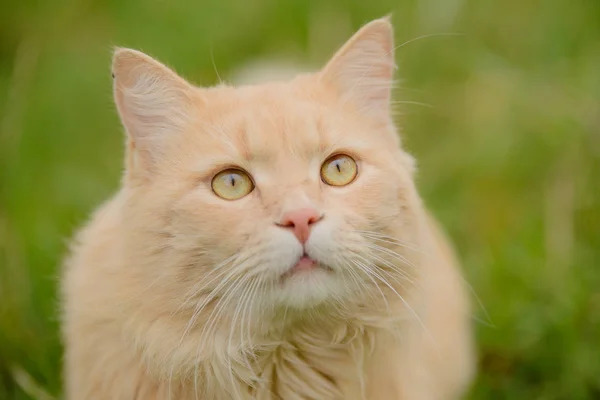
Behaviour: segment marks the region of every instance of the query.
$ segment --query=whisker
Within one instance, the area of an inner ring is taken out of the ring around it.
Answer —
[[[398,274],[400,279],[401,278],[409,283],[414,286],[420,288],[420,285],[412,279],[403,271],[399,268],[390,262],[372,253],[368,256],[375,259]],[[404,288],[406,288],[402,282],[398,280],[395,280]],[[392,276],[389,272],[382,268],[380,270],[389,274]]]
[[[255,307],[251,307],[256,303],[251,300],[255,299],[260,287],[260,281],[256,278],[253,284],[249,295],[249,299],[247,303],[247,306],[242,315],[242,319],[241,324],[243,327],[246,316],[246,310],[248,314],[248,321],[246,324],[246,328],[248,340],[248,347],[252,351],[254,347],[252,341],[251,325],[252,317],[252,311]],[[253,374],[257,377],[252,369]]]
[[[394,47],[395,48],[391,51],[394,51],[411,43],[424,39],[434,37],[458,36],[466,36],[466,35],[462,33],[457,33],[447,32],[445,33],[437,33],[421,35],[421,36],[408,40],[399,45]]]
[[[405,241],[403,241],[382,233],[372,231],[356,230],[355,232],[360,234],[372,240],[395,245],[413,250],[425,255],[429,255],[428,253],[420,249]],[[477,321],[489,327],[496,328],[496,326],[492,321],[490,316],[486,308],[472,286],[467,282],[465,278],[460,276],[464,283],[475,298],[476,302],[483,312],[487,321],[474,317]],[[379,250],[391,256],[395,257],[396,255],[401,257],[401,261],[405,263],[409,260],[388,248],[379,246],[378,250]],[[375,243],[366,246],[373,245],[377,246]]]
[[[414,271],[418,271],[419,270],[416,265],[415,265],[406,258],[386,248],[372,244],[368,244],[364,246],[371,250],[373,250],[388,256],[395,260],[397,260],[403,264],[409,267]],[[380,260],[382,260],[387,263],[386,266],[394,270],[408,279],[410,279],[410,275],[405,271],[398,266],[386,260],[382,259],[377,256]],[[371,252],[370,255],[376,256],[376,255]]]
[[[234,267],[227,275],[207,296],[203,301],[197,304],[191,317],[187,324],[181,339],[181,343],[185,337],[189,332],[194,325],[198,317],[202,311],[210,302],[214,300],[219,293],[222,288],[227,285],[230,279],[238,273]]]
[[[368,289],[367,285],[360,279],[360,277],[356,271],[355,272],[353,268],[347,268],[347,271],[349,275],[359,291],[360,291],[361,295],[366,292],[373,302],[375,300],[372,294]]]
[[[395,100],[391,102],[393,105],[398,104],[402,104],[417,105],[433,109],[434,108],[431,104],[416,101],[402,100]]]
[[[381,246],[376,243],[366,243],[363,245],[369,249],[376,250],[379,252],[391,257],[394,259],[399,261],[414,270],[420,269],[413,263],[404,255],[400,254],[397,252],[387,247]]]
[[[375,243],[371,243],[366,246],[369,246],[400,261],[406,265],[412,268],[413,270],[417,271],[420,269],[416,265],[405,256],[387,247],[381,246]]]
[[[483,311],[487,321],[482,320],[474,315],[473,318],[479,322],[491,328],[497,328],[497,327],[492,320],[486,308],[480,298],[475,291],[475,290],[463,276],[460,276],[463,282],[467,287],[471,293],[475,298],[479,306]]]
[[[204,326],[201,333],[201,337],[204,337],[205,333],[210,335],[216,327],[218,319],[224,309],[229,303],[234,294],[238,289],[242,287],[245,282],[244,276],[241,275],[231,283],[231,285],[226,289],[224,294],[220,297],[211,313],[207,322]]]
[[[244,285],[248,280],[242,275],[230,282],[230,280],[237,272],[242,267],[249,261],[249,257],[240,262],[235,263],[227,278],[222,281],[217,286],[203,302],[199,308],[200,311],[213,299],[217,296],[222,287],[230,283],[232,284],[219,299],[211,313],[201,332],[200,337],[204,337],[205,333],[210,334],[216,326],[219,316],[224,309],[230,302],[238,288]],[[195,367],[194,382],[195,394],[197,398],[199,392],[197,387],[199,359],[200,351],[198,351],[197,359]],[[235,390],[239,394],[237,386],[235,386]],[[235,318],[232,322],[232,327],[235,322]],[[189,322],[186,331],[191,325]],[[229,370],[232,371],[231,364]],[[193,316],[197,316],[198,312]]]
[[[253,282],[251,284],[247,285],[243,288],[241,293],[240,298],[237,304],[232,318],[228,343],[228,347],[232,352],[233,345],[232,347],[233,336],[236,328],[236,324],[239,316],[241,316],[242,310],[245,310],[246,297],[248,296],[251,290]],[[240,322],[240,336],[239,340],[240,342],[239,347],[243,347],[243,335],[244,333],[242,328],[243,324],[243,318]],[[230,370],[234,369],[230,365]],[[247,366],[250,367],[249,363]]]
[[[202,335],[204,335],[206,327],[210,325],[208,333],[212,332],[213,325],[216,325],[216,321],[224,309],[227,304],[231,301],[230,297],[242,286],[250,281],[253,277],[246,274],[241,273],[241,275],[236,279],[231,284],[225,291],[222,297],[218,301],[209,318],[210,324],[206,324],[202,331]],[[242,262],[237,263],[231,267],[235,273],[240,273],[239,271],[244,271],[248,265],[253,263],[251,256]],[[226,281],[221,282],[220,286],[224,286],[230,282]],[[215,292],[222,289],[215,289]],[[214,319],[212,318],[214,313]]]
[[[211,292],[203,301],[196,306],[194,313],[187,326],[183,336],[182,335],[182,340],[189,331],[194,324],[201,310],[217,297],[221,290],[228,284],[230,279],[241,269],[252,260],[251,256],[246,258],[240,259],[238,258],[234,264],[233,264],[229,273]],[[218,275],[222,277],[222,274]]]
[[[404,298],[403,296],[398,293],[388,281],[376,272],[377,271],[372,270],[374,276],[376,277],[385,285],[396,294],[396,295],[400,300],[408,309],[413,316],[418,322],[428,338],[436,348],[436,350],[441,357],[437,343],[425,325],[422,320],[416,312]]]
[[[412,283],[411,278],[407,271],[403,270],[400,266],[393,263],[392,262],[380,257],[373,251],[378,252],[385,256],[391,257],[393,260],[397,260],[402,264],[408,266],[411,270],[416,271],[420,270],[412,262],[405,257],[390,250],[386,248],[379,246],[375,244],[365,244],[365,247],[371,251],[369,254],[374,257],[377,257],[384,265],[393,270],[404,277]]]
[[[474,315],[472,315],[471,318],[475,321],[481,324],[486,327],[496,329],[497,327],[495,324],[488,322]]]
[[[174,315],[180,312],[192,299],[196,295],[200,293],[209,285],[227,273],[229,271],[225,270],[221,271],[221,268],[225,267],[228,263],[234,260],[238,255],[233,255],[217,265],[209,272],[205,278],[200,280],[195,284],[188,290],[188,294],[182,303],[171,315]],[[211,279],[207,281],[207,280],[213,273],[219,273]],[[199,288],[198,287],[199,285],[203,285]]]
[[[353,259],[349,261],[361,270],[371,281],[375,286],[381,295],[382,299],[384,302],[390,318],[391,318],[392,312],[391,314],[391,309],[388,302],[386,297],[380,287],[374,279],[372,278],[371,273],[372,272],[370,268],[369,267],[358,260]]]
[[[243,319],[240,323],[239,329],[240,331],[240,343],[237,347],[237,350],[233,350],[232,342],[233,336],[236,326],[237,319],[246,302],[246,298],[249,294],[251,290],[252,285],[245,285],[245,286],[240,297],[239,301],[236,305],[234,315],[231,324],[228,346],[229,348],[229,352],[234,351],[234,353],[238,353],[242,353],[244,351],[241,349],[243,342]],[[235,354],[232,358],[230,354],[228,361],[228,368],[231,379],[232,384],[235,391],[239,398],[242,398],[241,393],[239,393],[238,385],[235,384],[234,373],[233,374],[234,369],[232,365],[232,359],[236,358],[238,354]],[[246,359],[247,365],[246,365],[251,371],[252,368]]]
[[[216,74],[220,84],[222,84],[224,83],[217,69],[214,57],[214,53],[213,48],[211,43],[210,48],[210,52],[211,60],[214,71]]]
[[[352,86],[348,92],[351,93],[355,90],[358,85],[361,84],[367,75],[375,66],[380,61],[389,56],[393,53],[398,49],[403,47],[411,43],[424,39],[433,37],[444,36],[464,36],[464,34],[458,33],[434,33],[432,34],[428,34],[422,35],[412,39],[406,41],[392,48],[392,49],[381,56],[376,60],[377,62],[370,66],[362,73],[358,79]],[[347,96],[340,104],[338,108],[340,110],[347,105],[351,97],[352,96]],[[390,82],[390,88],[392,89]]]
[[[361,234],[361,235],[373,240],[377,240],[383,242],[396,245],[420,253],[427,255],[424,251],[415,245],[409,242],[392,237],[388,235],[370,231],[362,231],[358,230],[354,232]]]
[[[200,337],[206,337],[205,332],[209,335],[213,332],[213,328],[216,328],[218,318],[222,310],[228,305],[237,289],[245,283],[244,277],[240,276],[233,282],[231,286],[227,289],[222,297],[218,301],[215,307],[211,313],[207,322],[204,326],[201,333]],[[234,391],[238,394],[237,389],[238,391],[237,385],[235,385],[235,379],[232,383],[234,386]],[[234,369],[230,367],[229,370],[231,374]],[[196,386],[197,373],[195,379],[195,386]],[[195,387],[196,394],[198,393],[197,387]],[[199,363],[197,361],[196,370]]]
[[[243,306],[244,304],[240,326],[241,340],[242,350],[241,354],[251,374],[247,383],[250,387],[254,383],[251,381],[258,381],[259,377],[251,363],[249,357],[253,355],[254,347],[252,341],[252,334],[251,330],[253,305],[255,304],[254,300],[260,287],[260,280],[255,278],[249,286],[250,287],[247,298],[244,299]],[[246,332],[247,344],[244,346],[244,331]],[[257,360],[253,357],[253,361]]]

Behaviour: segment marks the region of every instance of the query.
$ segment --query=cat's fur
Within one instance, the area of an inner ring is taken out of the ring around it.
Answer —
[[[321,71],[286,82],[234,87],[195,88],[149,56],[123,48],[115,52],[113,70],[116,105],[128,134],[126,169],[121,190],[98,210],[76,239],[63,278],[66,394],[68,400],[93,400],[362,399],[457,399],[465,390],[473,372],[468,303],[454,258],[443,236],[425,211],[413,183],[413,161],[402,149],[390,113],[390,93],[393,75],[393,31],[388,19],[378,19],[363,27]],[[304,207],[317,208],[325,217],[313,225],[305,251],[333,271],[317,270],[282,280],[282,276],[302,254],[302,246],[290,231],[275,224],[285,211]],[[232,164],[251,173],[257,188],[243,199],[228,201],[217,197],[210,189],[212,175]],[[328,187],[319,178],[320,165],[331,153],[346,153],[358,160],[359,176],[345,187]]]

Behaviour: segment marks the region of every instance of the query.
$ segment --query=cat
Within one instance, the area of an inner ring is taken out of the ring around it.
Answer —
[[[391,114],[391,89],[395,70],[393,28],[388,17],[363,25],[321,70],[285,81],[235,86],[195,87],[158,61],[136,50],[117,48],[112,65],[115,103],[127,134],[126,165],[120,190],[96,211],[74,240],[62,279],[65,392],[68,400],[107,400],[346,399],[350,400],[457,399],[464,395],[474,374],[470,310],[462,279],[450,245],[420,199],[414,184],[415,162],[403,148]]]

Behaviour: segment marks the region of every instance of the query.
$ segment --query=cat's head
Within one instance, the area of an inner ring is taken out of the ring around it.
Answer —
[[[233,323],[245,313],[241,306],[260,310],[288,308],[301,311],[330,304],[336,309],[383,300],[382,296],[409,284],[409,249],[414,243],[419,201],[413,185],[411,159],[401,149],[391,114],[391,93],[394,69],[393,29],[387,18],[370,22],[354,35],[320,71],[296,77],[292,81],[237,87],[222,85],[211,88],[196,88],[157,61],[135,50],[117,49],[113,67],[115,97],[121,119],[128,133],[128,157],[124,186],[128,196],[124,219],[129,233],[126,239],[146,282],[153,285],[150,291],[188,317],[195,314],[190,330],[216,317]]]

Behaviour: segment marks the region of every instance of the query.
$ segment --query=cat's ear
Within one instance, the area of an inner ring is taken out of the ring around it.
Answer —
[[[164,152],[166,144],[170,137],[182,131],[191,118],[191,107],[194,88],[170,69],[144,53],[130,49],[118,48],[113,55],[112,74],[114,82],[114,96],[118,111],[129,138],[128,153],[128,169],[151,169]]]
[[[319,78],[326,84],[332,85],[343,98],[350,97],[366,112],[374,113],[379,117],[390,118],[390,104],[395,66],[394,57],[394,36],[393,29],[389,16],[369,22],[364,26],[342,46],[322,70]]]

